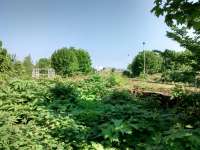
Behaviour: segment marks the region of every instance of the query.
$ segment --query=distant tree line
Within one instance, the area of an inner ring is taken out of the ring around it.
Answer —
[[[153,50],[151,51],[145,51],[146,58],[145,69],[146,74],[150,74],[161,73],[161,77],[162,81],[167,81],[186,82],[194,82],[196,76],[199,69],[198,66],[198,57],[188,50],[182,51],[169,50],[161,51],[157,50]],[[128,65],[127,69],[124,73],[127,75],[134,77],[140,76],[143,72],[144,68],[144,52],[140,52],[133,60],[132,63]]]
[[[23,61],[17,60],[15,55],[13,55],[9,54],[6,48],[4,48],[2,43],[0,40],[0,74],[6,74],[10,76],[17,76],[27,75],[31,75],[32,71],[33,64],[30,55],[26,57],[25,57]]]
[[[6,74],[10,76],[22,76],[31,77],[32,71],[34,67],[45,69],[50,68],[54,68],[56,72],[56,74],[64,76],[68,75],[69,76],[74,74],[81,73],[86,74],[92,71],[92,64],[90,56],[88,52],[82,49],[77,49],[73,47],[67,48],[62,48],[57,50],[52,54],[51,58],[41,58],[37,61],[35,65],[33,64],[32,59],[30,55],[26,56],[22,61],[16,59],[16,56],[14,55],[9,54],[7,50],[3,46],[3,44],[0,40],[0,74]]]
[[[155,14],[157,17],[164,16],[166,25],[171,29],[167,33],[167,37],[168,37],[180,44],[183,48],[188,50],[179,52],[172,50],[165,50],[164,52],[158,51],[152,51],[150,56],[148,51],[147,53],[146,68],[148,74],[155,73],[162,73],[162,80],[168,81],[189,82],[194,82],[195,78],[200,70],[200,21],[199,17],[200,15],[200,0],[189,0],[191,1],[183,0],[154,0],[154,6],[151,12]],[[129,65],[127,70],[123,73],[130,76],[138,76],[142,74],[143,68],[143,55],[141,51],[134,59],[133,62]],[[155,60],[155,56],[160,57]],[[157,52],[160,56],[156,55]]]
[[[145,51],[145,72],[148,74],[152,74],[160,72],[161,68],[162,61],[162,57],[158,54],[152,51]],[[144,50],[143,52],[139,52],[139,53],[133,60],[130,66],[129,65],[129,69],[131,70],[133,76],[139,76],[142,72],[143,74],[144,66]]]
[[[199,20],[200,12],[200,1],[198,0],[189,0],[191,1],[183,0],[154,0],[154,6],[152,10],[152,14],[153,12],[157,17],[162,16],[164,16],[166,25],[172,30],[168,31],[167,32],[167,36],[175,41],[190,52],[187,52],[187,54],[181,54],[181,56],[178,56],[179,60],[180,61],[176,61],[176,66],[173,65],[173,68],[170,70],[173,70],[173,77],[171,78],[178,80],[183,80],[187,81],[194,80],[196,76],[196,73],[199,72],[200,68],[200,60],[199,62],[200,54],[200,18]],[[165,72],[165,76],[169,73],[168,69],[166,69]],[[183,55],[185,59],[181,59]],[[181,74],[177,73],[181,71],[182,72]]]

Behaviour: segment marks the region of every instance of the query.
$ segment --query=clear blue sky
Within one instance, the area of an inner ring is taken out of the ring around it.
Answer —
[[[146,41],[145,49],[180,49],[176,43],[165,36],[167,28],[162,18],[156,18],[150,11],[153,6],[153,0],[0,0],[0,38],[3,42],[5,47],[12,53],[16,54],[19,59],[21,59],[30,53],[34,61],[41,57],[50,57],[54,50],[59,48],[72,46],[85,49],[91,54],[94,66],[110,66],[120,68],[125,68],[127,65],[138,52],[142,50],[142,42]]]

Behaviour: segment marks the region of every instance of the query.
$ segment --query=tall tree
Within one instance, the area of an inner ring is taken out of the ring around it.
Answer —
[[[156,16],[159,16],[164,15],[165,17],[165,21],[168,26],[179,25],[186,25],[187,28],[192,28],[196,31],[200,31],[200,18],[199,20],[200,12],[200,0],[154,0],[155,5],[153,9],[152,8],[152,12],[154,12]]]
[[[193,60],[197,62],[196,65],[193,65],[194,70],[199,70],[200,68],[200,34],[197,33],[199,32],[193,32],[192,36],[189,34],[188,33],[187,28],[185,27],[180,28],[176,27],[172,27],[172,32],[167,32],[167,36],[172,39],[176,41],[183,47],[191,51],[194,55]]]
[[[25,68],[22,62],[18,60],[16,60],[13,65],[13,70],[14,74],[18,76],[19,78],[19,76],[23,76],[24,74],[25,72],[26,74],[25,69]]]
[[[52,66],[59,75],[71,75],[76,72],[78,71],[79,67],[78,59],[77,58],[76,54],[73,49],[67,48],[63,48],[59,49],[52,54],[51,59],[51,64]]]
[[[40,58],[38,62],[36,64],[37,67],[42,68],[50,68],[51,66],[51,60],[47,58]]]
[[[77,49],[79,50],[75,50],[79,65],[79,71],[83,73],[87,73],[91,72],[92,68],[91,64],[92,65],[90,56],[88,52],[82,49]]]
[[[156,0],[154,1],[155,5],[152,11],[157,17],[165,15],[165,22],[171,29],[172,30],[167,32],[167,36],[172,39],[179,43],[179,44],[192,52],[196,57],[195,57],[197,64],[197,65],[192,67],[196,70],[200,69],[200,40],[200,17],[199,19],[200,13],[200,0]]]
[[[3,48],[3,45],[1,41],[0,42],[0,73],[7,73],[12,70],[12,63],[10,54],[9,54],[5,48]]]
[[[150,74],[157,73],[161,71],[162,59],[162,57],[158,54],[156,52],[150,51],[145,51],[146,59],[146,66],[145,68],[147,73]],[[141,74],[143,72],[144,68],[144,52],[140,52],[134,59],[130,67],[132,72],[133,76],[137,76]]]
[[[159,53],[162,57],[163,58],[162,69],[162,80],[164,81],[168,81],[187,82],[193,82],[195,78],[194,79],[195,73],[193,69],[193,66],[196,65],[195,56],[191,53],[192,52],[187,50],[183,51],[179,51],[179,52],[172,50],[168,50],[168,49],[163,52],[161,51],[155,50],[153,51]]]
[[[26,74],[29,76],[31,76],[33,67],[34,66],[32,62],[31,55],[29,55],[24,58],[23,65],[25,69]]]

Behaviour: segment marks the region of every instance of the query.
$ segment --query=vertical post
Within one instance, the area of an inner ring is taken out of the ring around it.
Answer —
[[[145,42],[141,43],[143,44],[143,49],[144,61],[143,63],[145,64],[143,64],[144,66],[143,70],[144,68],[143,72],[145,77],[146,69],[146,58],[145,51],[144,47],[146,43]]]
[[[55,70],[51,68],[49,68],[48,71],[48,78],[53,78],[55,75]]]
[[[40,76],[40,69],[38,67],[36,70],[36,78],[39,78]]]
[[[33,68],[32,73],[32,78],[35,78],[35,68]]]
[[[48,78],[52,77],[51,76],[51,73],[49,68],[48,70]]]

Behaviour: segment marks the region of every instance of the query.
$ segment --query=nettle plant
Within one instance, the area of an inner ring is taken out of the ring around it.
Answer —
[[[84,150],[93,149],[99,150],[108,149],[181,149],[185,150],[192,149],[196,150],[200,145],[199,136],[200,138],[199,109],[199,102],[194,98],[198,95],[188,95],[183,97],[179,89],[174,90],[176,97],[181,97],[181,102],[170,108],[163,107],[159,105],[159,99],[153,103],[149,102],[150,98],[148,97],[142,99],[131,94],[128,91],[115,88],[115,84],[108,84],[109,80],[102,78],[101,76],[95,75],[83,80],[74,82],[62,79],[58,80],[10,80],[2,85],[0,89],[0,149],[86,149]]]

